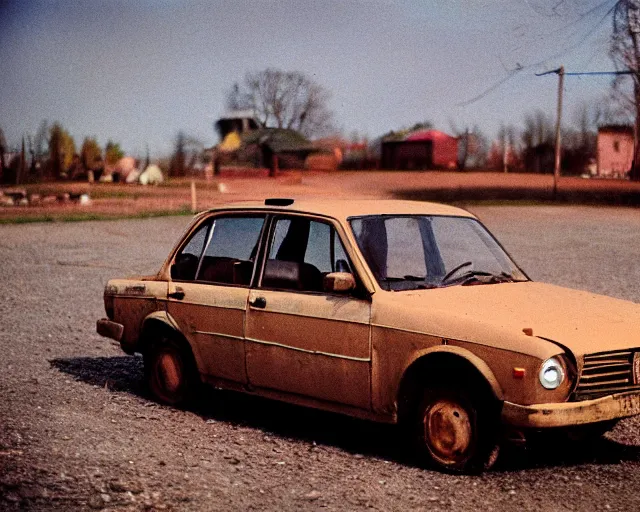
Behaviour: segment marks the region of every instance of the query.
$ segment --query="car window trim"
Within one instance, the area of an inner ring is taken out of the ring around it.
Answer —
[[[261,274],[261,270],[264,265],[263,261],[264,259],[265,245],[267,241],[272,219],[272,214],[269,212],[265,212],[263,225],[258,240],[258,249],[256,253],[252,273],[248,288],[254,288],[257,274]],[[260,272],[257,271],[260,267]]]
[[[210,224],[208,231],[207,238],[205,242],[204,246],[199,259],[198,264],[194,278],[194,281],[198,281],[198,277],[200,273],[202,264],[204,260],[204,256],[207,250],[212,238],[215,228],[217,218],[213,218],[212,222]]]
[[[216,212],[206,216],[191,229],[171,256],[168,267],[168,280],[175,283],[226,286],[241,288],[251,288],[257,265],[259,261],[260,249],[259,245],[255,258],[252,273],[252,277],[248,285],[242,285],[231,283],[204,281],[195,279],[189,280],[181,280],[172,278],[170,272],[170,268],[175,263],[175,259],[189,242],[193,236],[203,224],[209,223],[207,235],[207,239],[200,254],[198,265],[195,277],[197,278],[205,252],[212,238],[215,221],[224,218],[263,218],[263,223],[258,240],[258,244],[261,244],[267,222],[270,216],[270,212],[259,211],[228,211]]]
[[[489,236],[502,250],[513,264],[525,277],[529,281],[533,281],[532,280],[500,242],[486,226],[477,218],[472,216],[470,217],[460,215],[440,214],[364,214],[346,217],[346,222],[356,242],[356,247],[359,252],[361,252],[358,243],[358,238],[356,235],[352,225],[352,221],[368,217],[378,216],[386,218],[405,217],[423,216],[432,217],[461,218],[467,218],[475,222],[482,227]],[[366,260],[363,256],[362,259],[368,270],[373,275]],[[374,275],[374,280],[379,287],[380,285]]]
[[[194,225],[183,238],[180,243],[171,256],[168,266],[168,280],[172,282],[188,283],[195,282],[200,265],[207,243],[212,223],[212,216],[204,216],[201,221]],[[175,263],[177,257],[191,241],[193,237],[204,224],[208,224],[206,238],[202,248],[198,257],[198,266],[193,280],[186,280],[174,279],[171,275],[171,268]]]
[[[335,220],[329,217],[322,217],[302,212],[269,212],[268,217],[269,226],[267,234],[263,241],[261,249],[262,255],[259,274],[252,284],[252,288],[269,291],[276,291],[311,295],[345,297],[351,297],[357,299],[363,299],[352,293],[347,295],[322,291],[321,292],[308,290],[295,290],[279,288],[268,288],[262,286],[262,280],[266,263],[275,232],[275,227],[278,220],[296,217],[308,218],[313,221],[329,225],[329,226],[342,245],[343,251],[347,259],[356,283],[356,290],[365,288],[349,254],[338,230],[335,225]]]

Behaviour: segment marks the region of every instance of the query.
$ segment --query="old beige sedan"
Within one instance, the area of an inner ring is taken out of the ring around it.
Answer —
[[[200,382],[377,421],[404,424],[422,457],[449,471],[478,471],[492,466],[505,433],[522,440],[532,430],[579,428],[592,433],[606,432],[618,419],[640,413],[640,306],[633,303],[531,281],[476,218],[464,210],[437,204],[396,201],[315,201],[272,199],[262,202],[231,204],[197,215],[156,276],[109,280],[104,295],[107,318],[98,321],[98,333],[119,341],[125,353],[142,353],[148,386],[159,401],[176,405],[191,399]]]

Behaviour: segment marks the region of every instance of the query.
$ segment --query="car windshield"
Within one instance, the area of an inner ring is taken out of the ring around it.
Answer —
[[[487,230],[476,219],[456,216],[376,215],[348,219],[362,253],[382,289],[396,291],[433,288],[458,285],[489,284],[529,280]]]

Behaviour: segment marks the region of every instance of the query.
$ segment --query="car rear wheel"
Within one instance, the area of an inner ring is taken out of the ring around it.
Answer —
[[[144,352],[144,361],[145,379],[149,389],[157,400],[168,405],[185,405],[193,399],[198,386],[198,377],[195,362],[190,351],[171,337],[164,336],[153,344]]]
[[[416,438],[418,450],[423,458],[429,460],[442,470],[459,473],[476,473],[490,468],[496,461],[499,450],[497,431],[497,422],[493,421],[491,412],[492,406],[486,403],[488,411],[481,408],[484,403],[465,391],[438,389],[429,389],[424,392],[424,397],[418,408],[416,420]]]

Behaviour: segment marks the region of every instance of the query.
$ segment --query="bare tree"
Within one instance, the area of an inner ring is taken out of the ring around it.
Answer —
[[[332,114],[328,107],[330,94],[327,90],[312,79],[297,71],[287,72],[272,68],[268,68],[262,71],[247,74],[242,85],[236,83],[228,94],[227,99],[227,106],[231,108],[248,108],[253,110],[255,116],[262,126],[292,129],[296,130],[307,136],[319,135],[327,132],[331,129]]]
[[[551,172],[553,168],[554,126],[553,121],[541,110],[535,110],[534,112],[526,114],[524,118],[524,128],[521,134],[521,139],[523,146],[522,156],[524,160],[525,169],[535,172]]]
[[[589,170],[590,163],[596,156],[597,126],[596,120],[600,119],[604,110],[598,105],[595,106],[583,101],[575,107],[572,117],[572,122],[570,126],[565,126],[562,132],[562,170],[564,174],[581,175]]]
[[[489,147],[488,141],[481,131],[478,125],[474,125],[470,130],[468,126],[460,131],[454,122],[450,121],[451,130],[458,139],[458,157],[457,164],[458,170],[462,171],[470,167],[479,168],[484,166],[487,159]]]
[[[514,158],[517,151],[517,129],[511,124],[507,125],[501,124],[498,133],[498,148],[500,155],[500,160],[503,172],[508,172],[513,165]]]
[[[640,0],[618,0],[613,11],[613,31],[611,42],[610,54],[618,70],[632,72],[629,76],[633,82],[632,104],[635,115],[635,127],[636,139],[634,159],[630,175],[633,180],[640,180],[640,146],[637,142],[638,134],[640,134]],[[614,84],[614,88],[621,83],[622,77],[618,77]]]
[[[47,145],[49,134],[49,124],[47,120],[42,120],[40,125],[34,137],[33,145],[36,159],[41,160],[47,156]]]
[[[231,111],[246,110],[251,110],[253,106],[251,101],[251,97],[245,91],[241,90],[240,84],[236,81],[231,88],[227,93],[226,102],[226,108]]]
[[[5,153],[7,150],[7,145],[3,130],[0,127],[0,184],[4,178],[5,172],[5,167],[4,163],[5,157]]]

